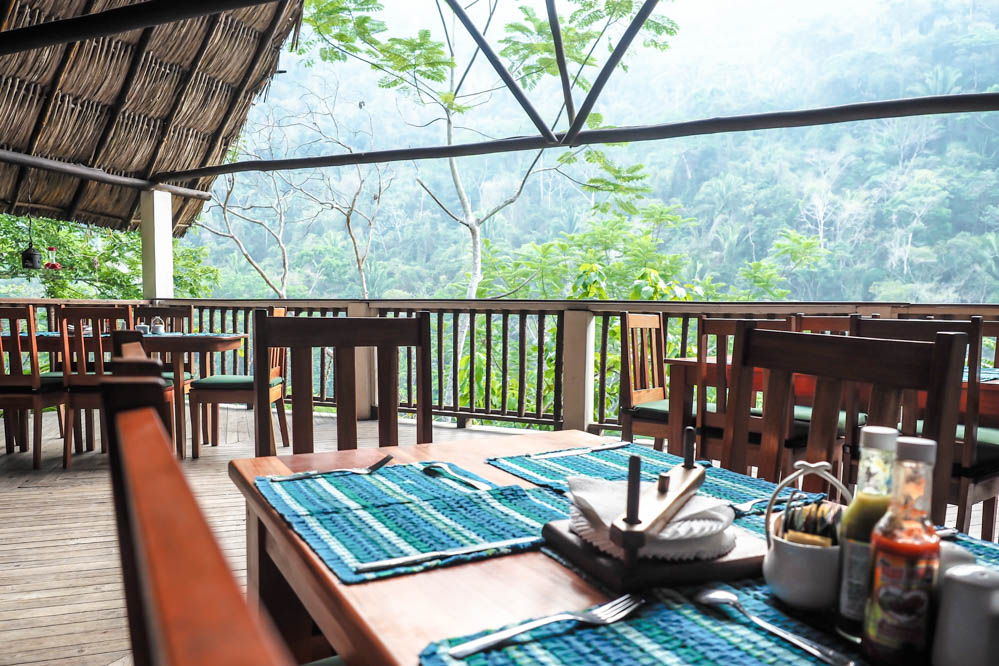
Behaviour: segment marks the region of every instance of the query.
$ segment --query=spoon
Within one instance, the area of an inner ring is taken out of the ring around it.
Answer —
[[[837,651],[818,644],[776,626],[748,612],[741,604],[737,595],[727,590],[709,587],[698,592],[694,598],[695,602],[704,606],[719,607],[727,605],[734,607],[756,625],[785,640],[826,663],[836,666],[853,666],[855,662],[845,655]]]
[[[422,469],[424,474],[433,475],[439,475],[450,478],[478,490],[491,490],[493,486],[464,476],[456,472],[447,463],[435,462],[424,465]]]

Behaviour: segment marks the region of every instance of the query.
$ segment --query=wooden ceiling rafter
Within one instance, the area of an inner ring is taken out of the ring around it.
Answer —
[[[131,91],[149,47],[153,32],[156,28],[150,27],[144,29],[136,46],[127,72],[111,110],[110,116],[106,123],[91,155],[88,164],[93,167],[99,162],[128,101],[128,96]],[[67,217],[72,220],[78,212],[84,194],[91,180],[81,180],[78,185],[67,211]]]
[[[43,132],[48,123],[53,108],[57,99],[59,90],[80,46],[79,40],[66,44],[58,65],[49,83],[47,96],[38,115],[29,140],[28,153],[35,154]],[[12,192],[10,197],[11,203],[8,208],[8,213],[12,213],[18,200],[28,172],[24,167],[20,167],[16,176]],[[87,0],[83,10],[83,14],[90,14],[97,0]]]
[[[83,14],[73,17],[29,26],[7,31],[0,45],[0,56],[76,41],[99,38],[107,35],[141,29],[227,11],[276,2],[278,0],[146,0],[140,3],[127,5],[92,14]]]
[[[22,214],[35,208],[54,218],[128,229],[135,219],[137,197],[127,190],[166,189],[187,200],[175,204],[175,234],[182,235],[209,196],[210,179],[164,187],[146,177],[157,170],[197,167],[221,158],[245,121],[251,99],[272,76],[277,66],[276,49],[302,20],[303,0],[79,0],[42,4],[57,8],[55,15],[36,12],[39,0],[0,0],[0,115],[6,122],[0,124],[0,211]]]
[[[212,15],[204,36],[194,57],[177,90],[169,112],[161,126],[159,137],[152,154],[143,171],[144,177],[148,179],[161,155],[166,142],[175,123],[188,92],[200,69],[209,46],[216,36],[222,21],[222,13],[217,13]],[[127,227],[134,217],[141,200],[140,193],[137,192],[129,209],[130,213],[123,222]],[[226,120],[225,116],[221,119],[220,124],[224,124]]]
[[[273,17],[267,28],[261,36],[256,49],[247,69],[238,86],[234,89],[224,114],[207,142],[206,149],[201,159],[202,166],[206,166],[217,152],[230,119],[249,88],[255,73],[268,50],[273,47],[273,41],[291,0],[280,0]],[[137,196],[132,206],[132,213],[133,217],[140,201]],[[146,173],[147,178],[153,173]]]

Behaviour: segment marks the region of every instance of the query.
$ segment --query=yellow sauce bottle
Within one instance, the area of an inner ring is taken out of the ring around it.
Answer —
[[[851,503],[844,512],[840,526],[840,586],[837,610],[837,632],[859,644],[869,589],[871,568],[870,549],[872,531],[887,510],[890,502],[892,473],[898,433],[894,428],[868,426],[861,429],[857,485]]]

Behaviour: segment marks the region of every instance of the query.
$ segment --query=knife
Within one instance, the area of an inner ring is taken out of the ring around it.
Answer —
[[[572,449],[560,451],[528,455],[527,457],[531,459],[545,459],[586,454],[594,452],[617,449],[622,448],[632,443],[622,441],[594,447]]]
[[[489,550],[529,544],[540,543],[538,535],[482,544],[477,544],[381,560],[360,564],[353,568],[356,573],[370,573],[403,566],[418,564],[429,561],[439,560],[454,556],[470,554]]]

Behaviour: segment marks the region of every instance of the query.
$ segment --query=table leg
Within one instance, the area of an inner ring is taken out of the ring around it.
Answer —
[[[177,455],[178,459],[184,459],[186,446],[184,384],[184,353],[172,353],[174,392],[175,422],[174,435]]]
[[[690,380],[694,370],[686,366],[676,365],[670,365],[668,369],[669,379],[669,439],[667,447],[667,451],[676,455],[683,455],[683,432],[686,427],[695,425],[691,414],[693,402],[693,384]]]
[[[247,597],[251,607],[257,606],[266,611],[297,663],[312,661],[311,631],[314,622],[267,552],[266,547],[266,528],[251,510],[247,510]]]

